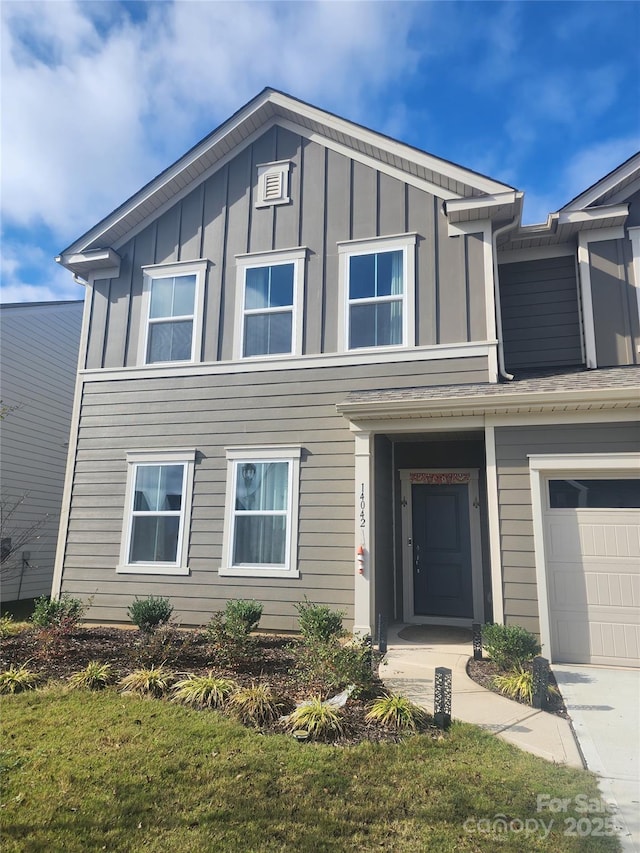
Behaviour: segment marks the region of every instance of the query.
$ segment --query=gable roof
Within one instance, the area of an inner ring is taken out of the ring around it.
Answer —
[[[275,123],[288,127],[310,139],[346,152],[359,159],[381,165],[430,190],[443,199],[474,197],[511,191],[512,187],[366,128],[271,88],[266,88],[185,154],[63,251],[56,261],[72,269],[71,256],[109,247],[116,247],[160,212],[218,169],[240,150]]]
[[[640,152],[638,152],[581,193],[562,207],[560,211],[574,211],[583,210],[588,207],[599,206],[624,201],[640,188]]]

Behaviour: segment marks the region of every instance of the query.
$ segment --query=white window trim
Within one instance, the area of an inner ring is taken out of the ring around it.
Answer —
[[[223,532],[223,561],[219,571],[219,576],[240,577],[297,578],[300,576],[297,564],[297,552],[299,501],[299,489],[301,446],[264,446],[260,447],[231,447],[225,449],[227,461],[227,476],[224,527]],[[287,513],[288,527],[286,543],[285,565],[282,569],[271,566],[233,566],[233,539],[235,515],[234,511],[236,462],[251,463],[271,462],[275,460],[289,462],[289,480]]]
[[[339,266],[339,294],[341,309],[338,313],[338,351],[342,353],[364,353],[405,349],[415,346],[415,250],[417,239],[417,233],[406,234],[338,242]],[[397,250],[403,251],[403,295],[402,300],[403,324],[402,343],[395,345],[349,348],[349,259],[355,255],[365,255]]]
[[[262,208],[290,203],[289,187],[290,185],[290,176],[291,160],[284,160],[257,165],[258,181],[255,208]],[[275,174],[279,176],[281,192],[279,196],[272,198],[266,198],[266,192],[267,176]]]
[[[236,307],[234,345],[234,359],[241,361],[267,360],[289,358],[302,355],[303,320],[305,277],[307,247],[296,247],[289,249],[236,255]],[[260,267],[293,264],[293,291],[291,349],[288,353],[264,354],[253,356],[244,356],[244,311],[246,270]]]
[[[640,471],[640,453],[631,452],[627,453],[595,454],[535,454],[529,455],[531,498],[533,520],[534,548],[541,642],[544,655],[552,662],[549,589],[546,566],[546,559],[544,535],[544,517],[548,502],[547,481],[562,474],[578,478],[588,474],[599,476],[614,475],[619,478],[637,476]]]
[[[126,455],[127,467],[127,478],[125,498],[125,510],[121,542],[120,560],[115,572],[122,574],[187,575],[191,572],[187,562],[196,449],[170,449],[172,450],[128,451]],[[176,561],[171,563],[152,562],[146,563],[129,563],[136,473],[139,465],[184,465],[183,491],[180,518]]]
[[[192,363],[201,360],[205,284],[210,261],[205,258],[194,261],[143,266],[143,287],[141,315],[142,319],[142,326],[139,343],[138,364],[152,366],[159,365],[166,366]],[[190,359],[177,361],[147,362],[147,356],[149,329],[150,298],[152,281],[163,278],[169,278],[183,275],[196,275],[196,284],[194,302],[192,343]]]

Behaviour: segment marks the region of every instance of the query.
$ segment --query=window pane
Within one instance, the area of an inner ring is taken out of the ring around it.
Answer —
[[[269,303],[270,307],[276,307],[289,306],[293,305],[293,286],[294,264],[283,264],[271,267],[271,277],[270,298]]]
[[[187,321],[152,323],[149,328],[148,363],[153,363],[167,361],[186,361],[191,359],[193,321]]]
[[[152,281],[151,290],[150,311],[149,316],[152,318],[166,317],[171,316],[171,312],[173,292],[173,278],[165,278],[163,279],[156,279]]]
[[[550,508],[640,508],[640,479],[595,479],[585,480],[564,479],[549,481]]]
[[[359,255],[351,256],[349,260],[349,299],[369,298],[376,296],[375,287],[375,254],[369,255]]]
[[[402,345],[402,302],[398,300],[379,304],[351,305],[350,313],[349,345],[351,349],[364,347]]]
[[[244,341],[244,357],[268,354],[290,353],[292,348],[292,315],[290,311],[281,313],[249,315],[245,318]]]
[[[397,295],[402,294],[403,290],[402,283],[402,264],[403,254],[399,249],[398,251],[377,253],[377,272],[376,295],[380,296]]]
[[[179,516],[137,516],[133,518],[130,557],[129,563],[142,562],[176,562],[179,527]]]
[[[286,551],[286,518],[282,516],[237,516],[236,520],[233,553],[233,565],[244,564],[268,564],[284,566]]]
[[[247,462],[236,465],[236,510],[255,511],[283,511],[287,509],[288,503],[288,462]]]
[[[192,315],[194,311],[196,275],[189,275],[187,276],[179,276],[174,279],[175,284],[174,293],[172,316],[177,316]]]
[[[184,469],[183,465],[142,465],[137,467],[136,476],[134,502],[134,511],[163,511],[168,510],[179,511],[181,507],[182,490]]]
[[[246,270],[245,287],[245,309],[249,310],[269,307],[269,267],[262,267],[258,268],[250,268]]]

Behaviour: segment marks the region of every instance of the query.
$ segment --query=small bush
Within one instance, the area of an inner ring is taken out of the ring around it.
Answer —
[[[263,605],[254,600],[241,600],[228,601],[225,608],[225,616],[227,621],[233,622],[238,621],[244,624],[249,632],[256,628],[261,618],[263,611]]]
[[[215,613],[207,627],[207,634],[212,646],[212,653],[218,664],[241,668],[246,668],[252,663],[256,656],[258,646],[256,638],[251,636],[249,624],[234,612],[229,615],[225,613]]]
[[[143,667],[161,663],[172,664],[178,661],[196,641],[193,632],[186,632],[170,625],[164,625],[150,633],[143,633],[139,641],[132,650],[132,659],[136,665]]]
[[[161,665],[157,667],[152,665],[148,668],[140,669],[131,673],[120,681],[120,689],[122,693],[133,693],[144,696],[150,696],[159,697],[165,695],[171,687],[174,681],[174,674],[168,669]]]
[[[15,622],[13,618],[9,613],[0,617],[0,639],[4,639],[15,636],[29,629],[30,625],[28,622]]]
[[[75,628],[85,611],[86,606],[81,600],[65,596],[58,599],[50,599],[46,596],[42,596],[35,601],[34,610],[31,621],[34,626],[40,629],[56,628],[69,632]]]
[[[254,684],[250,686],[240,688],[234,692],[229,701],[228,708],[231,714],[244,724],[254,726],[258,728],[275,722],[280,716],[284,707],[284,703],[275,697],[270,687],[266,684]]]
[[[362,696],[370,693],[374,683],[371,660],[371,647],[367,640],[354,638],[344,645],[335,635],[326,640],[310,640],[298,647],[296,668],[299,675],[304,682],[310,685],[320,685],[323,691],[334,691],[341,690],[350,685],[355,685],[354,696]]]
[[[493,686],[510,698],[518,700],[527,704],[532,704],[533,698],[533,674],[530,669],[526,669],[520,666],[511,672],[495,676],[493,680]],[[549,684],[548,691],[548,696],[559,696],[559,691],[553,686]]]
[[[502,669],[508,670],[517,668],[540,653],[541,647],[535,636],[525,629],[515,625],[485,624],[482,629],[483,645],[491,659]]]
[[[428,720],[428,713],[404,696],[389,693],[382,696],[374,701],[365,717],[367,721],[378,723],[385,727],[399,731],[416,731],[425,726]]]
[[[316,697],[298,706],[288,717],[285,725],[289,732],[305,732],[310,739],[326,741],[332,740],[342,735],[344,730],[341,710],[324,702],[320,697]]]
[[[19,667],[13,665],[7,670],[0,673],[0,694],[14,694],[28,690],[35,689],[40,679],[39,675],[26,668],[26,663]]]
[[[236,686],[232,680],[221,677],[214,676],[212,670],[206,675],[201,676],[190,674],[184,679],[176,683],[173,687],[175,701],[201,708],[221,708]]]
[[[340,635],[343,630],[342,623],[343,613],[336,611],[331,611],[329,607],[312,603],[305,597],[304,601],[295,605],[298,614],[300,631],[305,640],[314,640],[325,641],[332,637]]]
[[[173,607],[167,598],[157,597],[152,595],[144,599],[139,599],[137,596],[128,609],[128,615],[132,622],[144,633],[150,635],[159,627],[168,623],[173,611]]]
[[[90,661],[84,669],[71,675],[69,679],[69,683],[72,689],[85,689],[96,690],[103,689],[111,683],[113,679],[113,670],[111,664],[97,661]]]

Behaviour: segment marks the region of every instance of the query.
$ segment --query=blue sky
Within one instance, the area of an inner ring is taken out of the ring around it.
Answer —
[[[403,2],[153,2],[37,2],[4,0],[2,7],[2,302],[82,298],[82,290],[52,258],[188,149],[263,88],[268,85],[526,191],[524,222],[539,221],[640,149],[640,3],[634,2]]]

